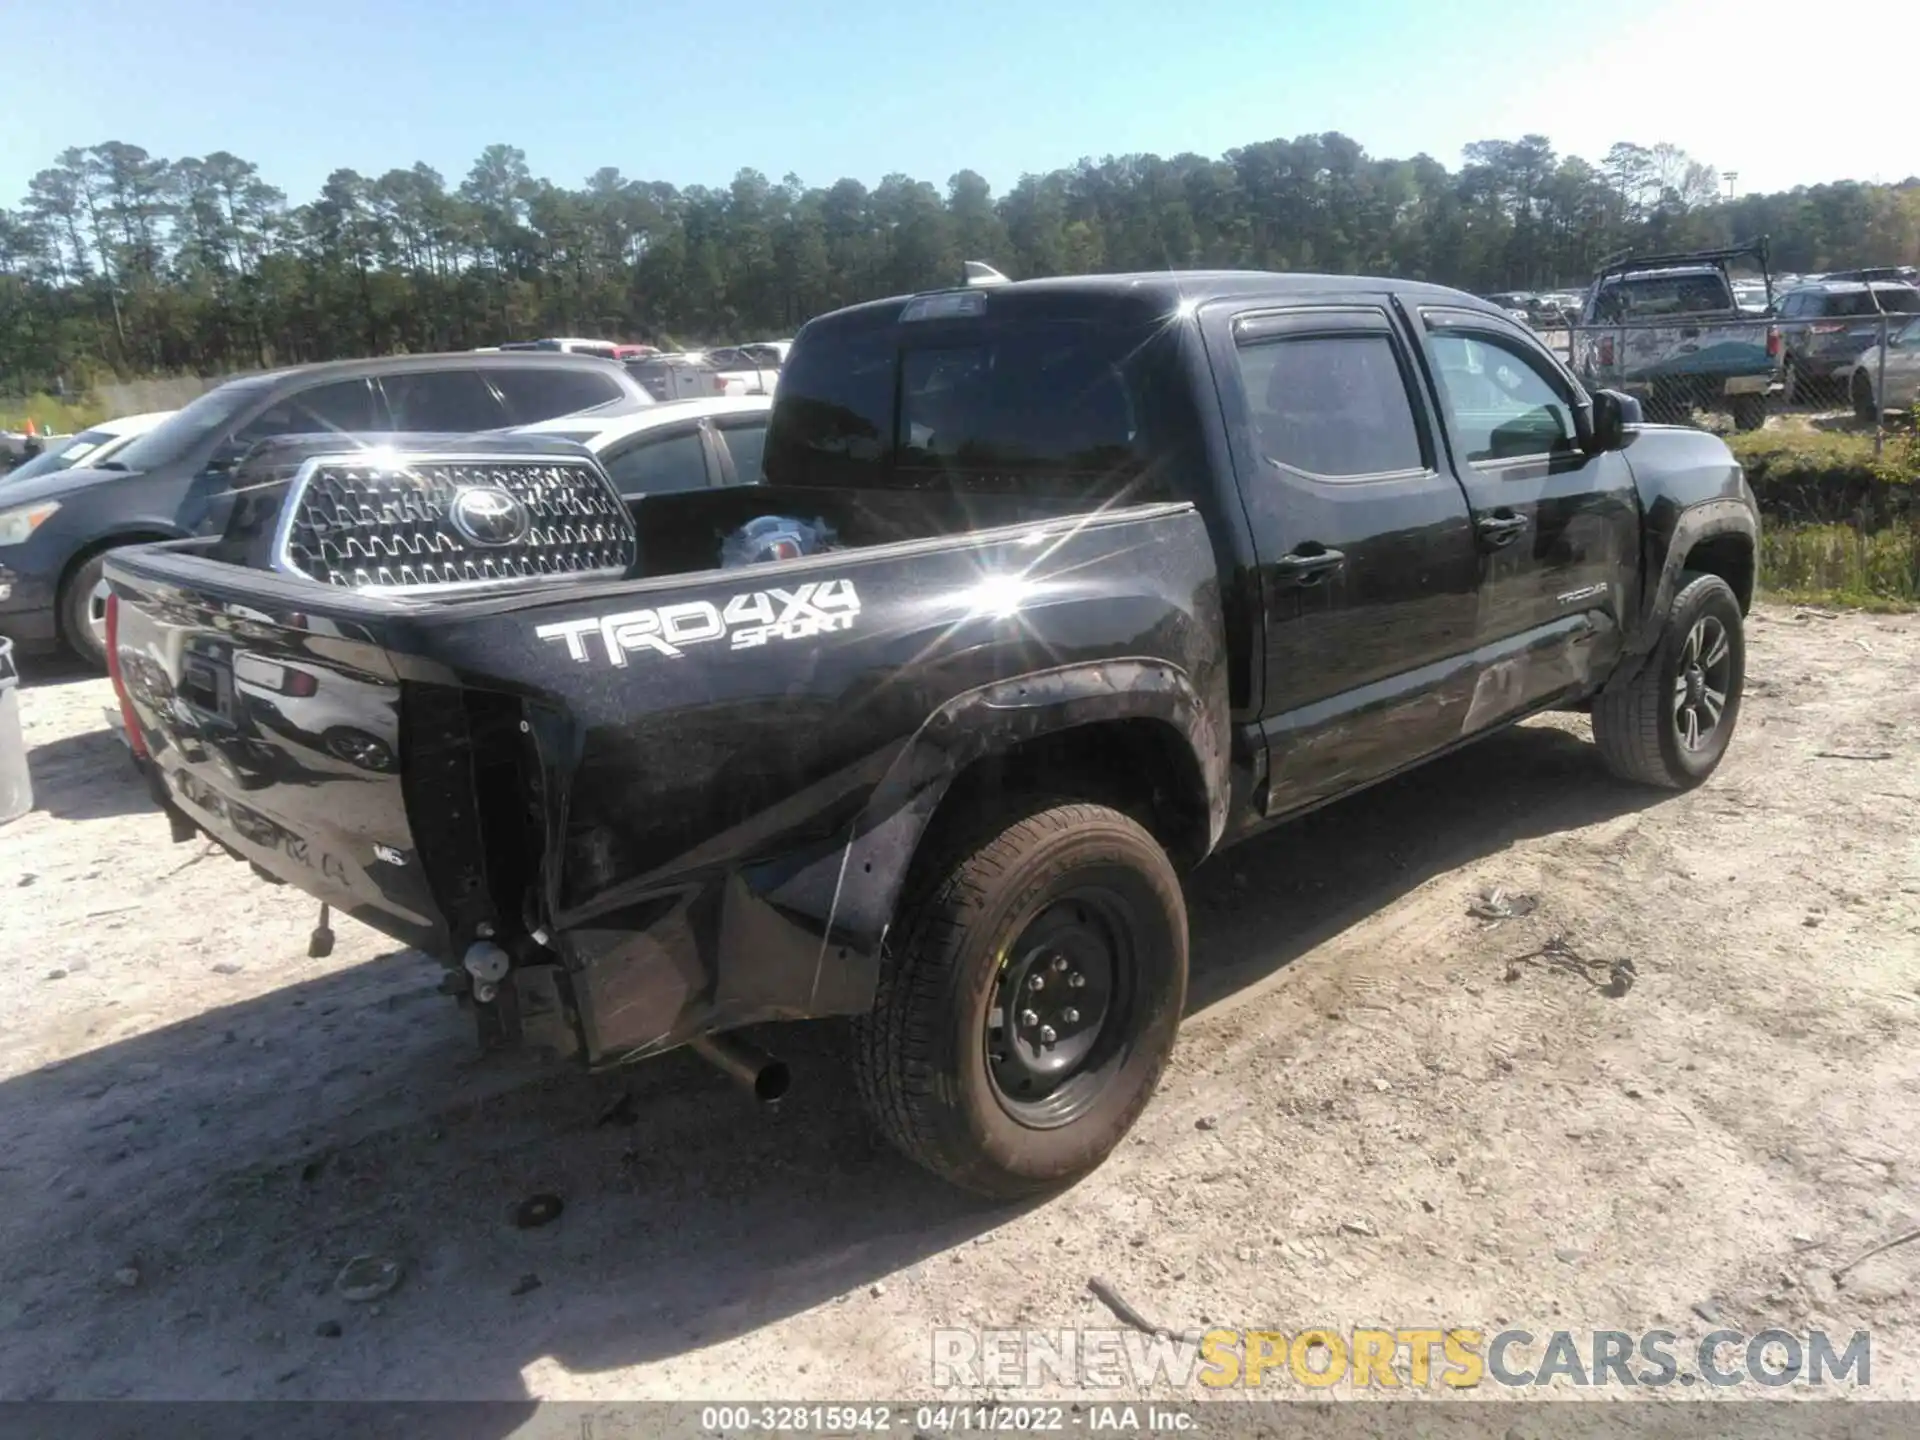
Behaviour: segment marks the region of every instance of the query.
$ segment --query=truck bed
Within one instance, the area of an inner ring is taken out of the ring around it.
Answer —
[[[190,541],[117,553],[110,564],[118,665],[134,724],[170,809],[261,871],[454,964],[478,939],[500,944],[513,958],[518,1018],[531,1036],[605,1064],[668,1047],[699,1033],[769,1019],[856,1012],[869,1003],[897,855],[887,823],[936,796],[997,725],[1012,727],[1039,701],[1099,709],[1101,688],[1167,691],[1166,715],[1225,769],[1226,695],[1216,563],[1204,522],[1188,503],[1140,504],[1093,511],[1028,488],[1019,500],[840,493],[703,492],[638,501],[642,552],[631,576],[436,598],[360,593],[244,566],[230,541]],[[720,538],[743,518],[772,510],[829,523],[845,548],[783,563],[716,570]]]

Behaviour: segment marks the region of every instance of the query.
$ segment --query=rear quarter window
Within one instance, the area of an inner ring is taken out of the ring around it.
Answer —
[[[1604,320],[1654,319],[1664,316],[1727,310],[1735,308],[1730,288],[1723,276],[1704,275],[1628,277],[1611,283],[1602,290],[1596,305],[1597,317]]]
[[[1192,442],[1192,404],[1184,372],[1173,365],[1179,331],[1163,322],[1121,323],[1097,314],[1087,317],[1014,313],[975,318],[941,318],[806,334],[796,344],[781,375],[767,442],[764,474],[771,485],[845,486],[1076,499],[1163,491],[1158,464]]]

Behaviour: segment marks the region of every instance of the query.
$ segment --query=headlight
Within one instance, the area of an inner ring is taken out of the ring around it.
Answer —
[[[25,543],[35,530],[61,508],[58,501],[48,501],[0,512],[0,547],[14,546]]]

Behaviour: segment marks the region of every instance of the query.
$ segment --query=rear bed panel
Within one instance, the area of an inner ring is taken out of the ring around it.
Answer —
[[[521,965],[545,970],[542,994],[579,1034],[589,1061],[608,1062],[668,1047],[701,1032],[765,1020],[859,1011],[869,1003],[881,936],[865,909],[851,926],[836,919],[851,862],[875,882],[912,852],[893,838],[896,811],[923,818],[953,772],[954,741],[1014,736],[1065,693],[1037,677],[1081,667],[1105,717],[1141,711],[1127,680],[1145,659],[1178,674],[1211,789],[1224,793],[1226,687],[1216,566],[1204,522],[1189,505],[1162,506],[649,582],[588,583],[445,602],[381,602],[184,559],[171,567],[209,572],[188,601],[136,578],[156,561],[116,561],[127,645],[151,651],[173,687],[203,652],[245,651],[254,689],[223,708],[219,686],[189,706],[136,699],[142,725],[166,743],[160,764],[184,810],[251,859],[378,926],[454,959],[476,936],[497,935]],[[273,665],[316,673],[315,690],[355,717],[351,737],[282,713]],[[267,782],[245,789],[198,738],[215,723],[276,746]],[[962,695],[995,694],[962,737],[922,735],[930,717]],[[324,874],[280,852],[246,811],[302,842]],[[250,624],[207,594],[216,572],[230,591],[252,591]],[[337,618],[290,613],[296,598]],[[385,745],[399,772],[379,772]]]
[[[254,863],[342,910],[424,949],[444,950],[448,933],[413,845],[399,775],[402,750],[400,682],[384,649],[336,622],[287,610],[278,616],[183,587],[150,588],[117,574],[119,661],[136,722],[172,803],[212,835]]]

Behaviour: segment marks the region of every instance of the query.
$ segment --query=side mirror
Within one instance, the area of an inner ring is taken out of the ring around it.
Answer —
[[[1642,410],[1639,400],[1618,390],[1602,389],[1595,392],[1592,398],[1591,422],[1587,448],[1592,455],[1624,449],[1627,430],[1642,424]]]

